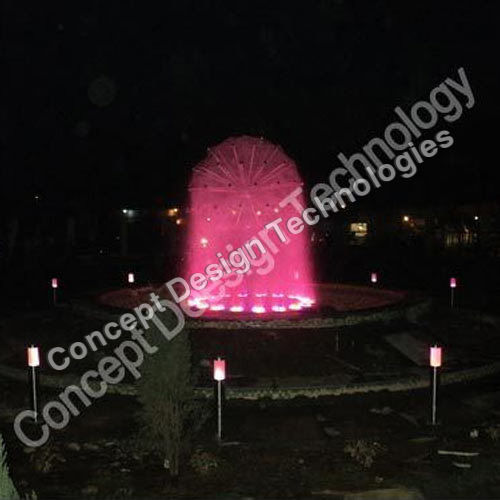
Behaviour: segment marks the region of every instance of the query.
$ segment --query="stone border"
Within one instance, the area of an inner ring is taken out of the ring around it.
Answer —
[[[185,326],[189,329],[228,329],[249,330],[265,328],[283,329],[334,328],[344,327],[377,322],[388,323],[400,320],[404,320],[414,323],[423,315],[430,311],[432,304],[432,300],[424,297],[418,297],[411,299],[406,299],[399,303],[381,308],[340,313],[328,316],[308,315],[293,319],[243,320],[231,320],[191,319],[187,318]],[[77,313],[105,321],[116,321],[120,313],[109,310],[90,301],[79,300],[72,302],[72,309]]]

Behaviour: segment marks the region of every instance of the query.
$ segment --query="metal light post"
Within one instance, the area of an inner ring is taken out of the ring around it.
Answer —
[[[52,278],[51,282],[51,286],[53,291],[53,305],[56,306],[57,304],[57,295],[58,283],[58,279],[56,278]]]
[[[432,369],[432,391],[431,414],[431,425],[437,425],[437,403],[438,381],[438,368],[440,368],[442,364],[442,348],[435,345],[430,348],[430,365]]]
[[[222,381],[225,380],[225,361],[219,357],[214,361],[213,368],[213,377],[217,382],[217,437],[220,442],[222,439]]]
[[[31,389],[30,393],[31,399],[31,408],[34,414],[34,421],[38,423],[38,381],[36,369],[40,364],[39,352],[38,348],[32,345],[27,349],[28,359],[28,364],[30,372],[29,376]]]
[[[454,306],[454,291],[457,286],[457,282],[456,278],[452,277],[451,279],[450,277],[450,285],[449,283],[450,289],[450,303],[452,309]]]

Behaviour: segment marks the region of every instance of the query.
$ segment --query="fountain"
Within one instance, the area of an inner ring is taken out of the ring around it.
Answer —
[[[182,294],[183,308],[197,312],[188,321],[191,328],[246,329],[271,326],[275,328],[331,328],[400,320],[406,317],[414,318],[425,311],[420,300],[404,292],[382,289],[376,279],[368,286],[333,283],[314,283],[310,239],[307,223],[300,231],[290,232],[286,221],[299,214],[290,204],[280,203],[302,184],[297,167],[281,148],[263,139],[244,136],[228,139],[208,150],[206,157],[194,167],[189,189],[190,195],[183,277],[185,283]],[[172,289],[167,284],[136,285],[99,294],[98,301],[101,305],[121,310],[133,308],[148,300],[151,291],[172,300]],[[275,229],[277,219],[284,236],[285,242]],[[295,199],[307,206],[301,194]]]
[[[279,146],[258,138],[244,136],[228,139],[208,150],[207,156],[194,168],[190,186],[190,212],[187,247],[186,278],[200,272],[205,277],[203,289],[192,291],[189,300],[190,307],[206,310],[206,315],[270,315],[291,314],[313,308],[315,301],[307,226],[298,234],[290,234],[286,228],[287,219],[298,216],[296,210],[288,204],[280,203],[302,184],[296,165]],[[279,230],[265,226],[278,220],[283,236],[278,235]],[[228,258],[222,257],[227,252]]]

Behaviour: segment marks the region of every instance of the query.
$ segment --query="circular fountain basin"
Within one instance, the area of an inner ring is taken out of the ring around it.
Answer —
[[[195,304],[189,304],[199,316],[187,320],[190,328],[253,328],[263,326],[271,326],[275,328],[298,328],[347,326],[379,321],[391,321],[401,318],[410,319],[427,310],[429,303],[402,291],[390,290],[374,287],[340,284],[314,284],[315,298],[313,302],[295,297],[258,297],[261,301],[259,308],[249,307],[243,310],[223,307],[202,310],[198,310]],[[98,296],[98,303],[114,309],[128,310],[150,301],[150,294],[154,292],[161,296],[166,296],[164,286],[127,288],[105,292]],[[297,303],[301,307],[294,307]],[[275,306],[279,303],[279,308]]]

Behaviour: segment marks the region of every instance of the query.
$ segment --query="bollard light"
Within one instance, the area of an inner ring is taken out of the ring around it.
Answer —
[[[219,358],[215,360],[214,361],[213,372],[213,376],[214,380],[218,381],[222,381],[225,380],[225,360]]]
[[[133,284],[135,281],[135,277],[134,273],[130,273],[132,272],[128,273],[128,283]]]
[[[58,279],[56,278],[52,278],[51,282],[51,286],[53,289],[57,289],[58,287]]]
[[[441,367],[442,363],[442,348],[437,346],[434,346],[430,348],[430,365],[431,367],[436,368]]]
[[[217,438],[219,442],[222,440],[222,381],[224,381],[226,377],[225,368],[225,361],[219,357],[213,362],[213,377],[217,384]]]
[[[435,345],[430,348],[430,366],[432,370],[431,385],[432,390],[431,393],[431,425],[437,425],[437,408],[438,410],[437,402],[439,385],[438,376],[438,370],[442,364],[442,348],[436,345]]]
[[[32,346],[27,348],[28,366],[31,367],[38,367],[40,364],[39,351],[38,347]]]
[[[29,379],[31,408],[33,412],[33,418],[36,423],[38,422],[38,383],[37,368],[40,364],[39,349],[33,345],[27,348],[27,354],[28,368],[30,375]]]
[[[457,282],[456,278],[452,277],[451,279],[450,277],[450,288],[456,288],[457,286]]]
[[[377,283],[378,279],[378,277],[376,272],[372,272],[371,275],[371,282],[373,283]]]

